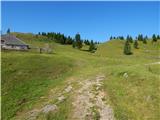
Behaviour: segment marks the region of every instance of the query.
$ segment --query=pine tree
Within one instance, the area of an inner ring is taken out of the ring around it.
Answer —
[[[157,34],[157,39],[160,39],[160,36],[158,35]]]
[[[8,28],[7,33],[8,34],[10,34],[10,28]]]
[[[41,35],[46,36],[46,33],[44,32],[41,33],[43,34]]]
[[[143,39],[143,43],[146,44],[147,44],[147,41],[148,37],[146,35]]]
[[[136,39],[134,42],[134,48],[138,49],[138,41]]]
[[[138,40],[141,41],[143,41],[143,35],[141,34],[138,35]]]
[[[133,43],[133,39],[130,35],[129,41],[132,43]]]
[[[65,45],[66,44],[72,44],[72,42],[73,42],[71,37],[69,35],[66,39]]]
[[[127,55],[131,55],[132,54],[131,49],[131,47],[129,42],[128,39],[125,43],[124,50],[124,54]]]
[[[157,35],[153,34],[152,39],[153,42],[156,42],[157,40],[156,36]]]
[[[131,36],[127,35],[127,39],[126,37],[127,41],[129,41],[131,43],[133,43],[133,40]]]
[[[82,41],[80,37],[80,34],[78,32],[75,37],[76,41],[76,47],[79,49],[83,48],[82,47]]]
[[[122,36],[118,37],[122,40],[124,40],[124,37]]]
[[[91,40],[89,50],[91,52],[95,52],[96,48],[97,49],[93,41],[94,40]]]
[[[112,40],[113,39],[111,35],[110,40]]]

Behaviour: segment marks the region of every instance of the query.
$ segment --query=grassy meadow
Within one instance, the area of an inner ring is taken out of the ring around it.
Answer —
[[[94,53],[87,52],[88,46],[84,46],[81,50],[73,49],[71,45],[63,45],[56,43],[41,36],[37,37],[31,34],[14,33],[18,37],[33,47],[42,47],[48,44],[54,51],[50,54],[42,53],[41,55],[35,48],[25,52],[13,51],[1,51],[2,63],[1,78],[2,90],[2,120],[23,120],[25,113],[35,108],[38,108],[48,103],[55,103],[56,101],[55,97],[59,95],[57,94],[64,89],[69,81],[77,89],[78,87],[76,82],[89,78],[95,77],[98,74],[103,74],[107,77],[104,82],[104,89],[109,99],[108,103],[111,105],[114,111],[114,115],[117,120],[158,120],[160,117],[159,112],[160,114],[160,93],[159,95],[160,81],[159,77],[160,71],[160,64],[150,64],[152,63],[159,62],[159,57],[160,40],[156,43],[152,44],[151,40],[148,40],[146,45],[139,41],[139,49],[133,49],[133,43],[131,44],[133,53],[133,55],[123,55],[124,40],[112,40],[98,45],[98,50]],[[70,120],[72,105],[72,98],[74,94],[66,94],[67,98],[62,104],[58,104],[59,108],[55,114],[46,116],[41,115],[36,119],[41,120]],[[128,77],[123,77],[124,73],[127,73]]]

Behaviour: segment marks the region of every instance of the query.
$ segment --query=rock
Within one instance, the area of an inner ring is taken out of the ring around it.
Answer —
[[[123,77],[128,78],[128,74],[126,72],[125,74],[124,72]]]
[[[96,85],[101,87],[103,85],[100,83],[96,83],[98,84]]]
[[[62,96],[58,97],[58,100],[61,102],[66,99],[65,98],[62,94]]]
[[[71,91],[72,90],[72,86],[70,85],[65,89],[65,93],[66,91],[67,93]]]
[[[99,90],[101,88],[97,87],[96,86],[96,90]]]
[[[54,112],[58,109],[56,105],[48,105],[44,106],[41,110],[41,112],[45,113],[46,114],[50,112]]]

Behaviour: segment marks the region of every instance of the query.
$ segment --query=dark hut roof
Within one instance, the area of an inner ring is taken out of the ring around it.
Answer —
[[[5,44],[10,45],[27,45],[27,44],[15,36],[10,34],[5,34],[7,35],[3,35],[0,37],[2,38],[0,39],[5,41]]]

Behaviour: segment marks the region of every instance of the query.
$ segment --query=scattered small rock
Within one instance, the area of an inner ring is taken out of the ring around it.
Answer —
[[[128,74],[126,72],[125,74],[124,72],[123,77],[128,78]]]
[[[145,96],[145,99],[148,103],[151,99],[151,96],[149,95],[147,96]]]
[[[42,112],[46,114],[50,112],[53,112],[57,110],[58,109],[56,105],[48,105],[44,106],[41,110],[41,112]]]
[[[66,91],[67,93],[71,91],[72,90],[72,86],[70,85],[65,89],[65,93]]]
[[[43,96],[39,98],[43,99],[46,97]]]
[[[65,98],[62,94],[62,96],[58,97],[58,100],[61,102],[65,100]]]
[[[101,88],[97,87],[96,86],[96,90],[99,90]]]

